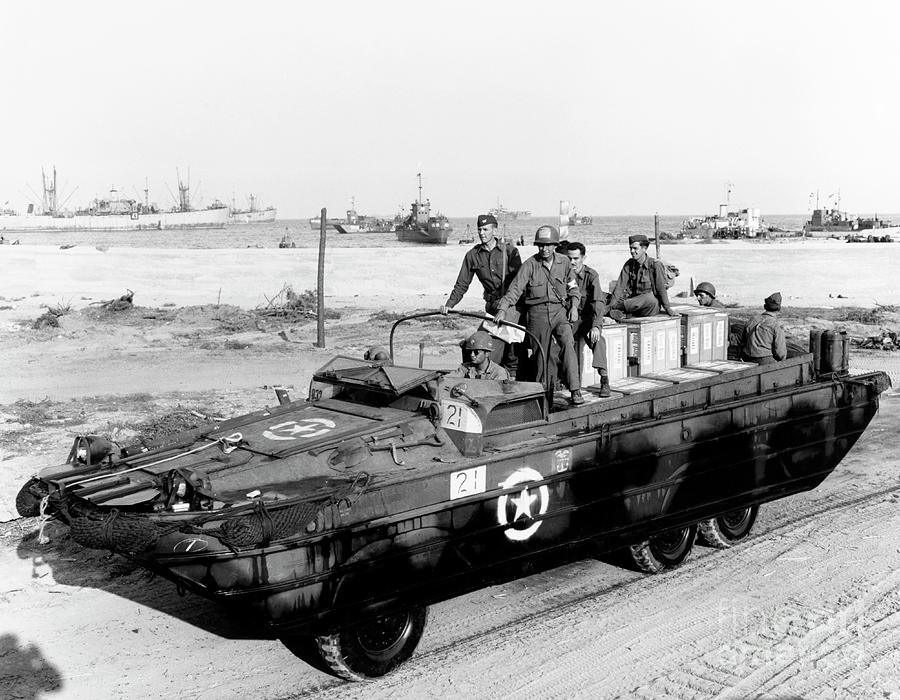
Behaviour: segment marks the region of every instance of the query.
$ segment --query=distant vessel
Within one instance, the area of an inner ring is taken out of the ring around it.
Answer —
[[[489,210],[489,213],[495,216],[498,221],[511,221],[531,216],[531,212],[527,210],[508,210],[501,204],[498,196],[497,206]]]
[[[757,237],[764,231],[759,208],[744,208],[734,211],[730,211],[730,197],[732,184],[727,182],[726,204],[720,204],[718,214],[698,217],[692,217],[682,222],[681,233],[684,237],[699,238],[734,238]]]
[[[351,208],[346,211],[345,219],[331,218],[326,219],[326,227],[335,230],[340,234],[363,233],[372,233],[393,232],[395,223],[385,219],[363,215],[359,215],[355,209],[355,198],[351,198]],[[320,230],[321,216],[309,218],[309,225],[314,230]]]
[[[292,248],[296,248],[296,244],[290,234],[290,229],[286,226],[285,232],[279,242],[278,247],[280,249]]]
[[[396,226],[398,241],[427,244],[446,244],[452,229],[450,222],[446,217],[439,213],[435,216],[431,216],[431,210],[430,199],[423,203],[421,199],[422,194],[421,173],[417,173],[419,197],[411,206],[411,214],[399,222]]]
[[[249,209],[236,209],[233,200],[230,215],[232,223],[240,224],[263,223],[275,222],[277,213],[276,208],[271,206],[261,209],[256,206],[256,195],[251,194],[248,196],[249,204]]]
[[[573,211],[571,215],[569,215],[569,226],[584,225],[590,225],[594,222],[591,216],[578,216],[573,206]]]
[[[113,187],[108,198],[95,198],[87,208],[77,210],[73,213],[62,209],[57,203],[57,175],[55,167],[50,177],[42,171],[43,193],[40,209],[30,203],[24,215],[9,209],[0,212],[0,230],[17,231],[113,231],[212,228],[223,228],[228,222],[229,208],[217,200],[209,208],[198,210],[192,208],[190,200],[190,185],[178,178],[179,200],[176,206],[166,212],[149,202],[149,189],[144,187],[145,202],[120,197],[118,191]]]

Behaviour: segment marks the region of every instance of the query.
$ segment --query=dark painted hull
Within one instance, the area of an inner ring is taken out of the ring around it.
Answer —
[[[427,229],[396,229],[397,238],[401,242],[427,244],[446,244],[451,232],[450,228],[444,228],[434,229],[431,228]]]
[[[877,411],[879,391],[889,384],[881,373],[839,382],[809,380],[807,364],[802,359],[578,408],[543,421],[484,431],[484,454],[447,465],[433,462],[403,478],[374,486],[349,508],[336,503],[319,511],[314,531],[263,547],[232,552],[210,536],[194,535],[204,549],[196,553],[184,552],[186,535],[179,532],[161,537],[152,550],[133,557],[147,567],[206,597],[250,608],[282,634],[311,631],[420,603],[430,603],[578,557],[586,546],[609,551],[665,530],[814,488],[829,475],[853,445]],[[448,500],[451,479],[461,472],[484,467],[484,492]]]

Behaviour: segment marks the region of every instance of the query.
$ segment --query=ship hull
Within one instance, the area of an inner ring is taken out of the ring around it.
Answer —
[[[76,215],[69,217],[14,215],[0,215],[0,230],[13,232],[44,231],[132,231],[149,230],[223,228],[229,222],[228,209],[218,209],[183,212],[166,212],[151,214]]]
[[[149,549],[128,554],[145,567],[205,597],[249,609],[279,635],[324,631],[357,620],[438,601],[583,556],[583,548],[610,551],[701,520],[815,488],[836,468],[877,412],[880,392],[891,385],[883,372],[845,379],[811,379],[809,354],[778,363],[552,414],[549,418],[484,428],[484,454],[434,461],[432,452],[414,461],[415,451],[406,452],[405,476],[384,478],[352,497],[269,506],[266,522],[282,522],[289,508],[307,508],[297,519],[297,534],[247,547],[230,547],[217,538],[224,528],[206,515],[203,527],[190,527],[190,514],[152,515],[162,533]],[[285,406],[276,421],[285,426],[293,413],[310,416],[318,404]],[[222,432],[240,428],[246,437],[255,435],[247,417],[219,427]],[[469,476],[482,485],[455,493],[453,483],[464,484]],[[366,414],[369,420],[384,420],[388,414]],[[325,413],[307,419],[322,424]]]
[[[797,392],[785,391],[647,425],[635,424],[598,442],[597,435],[559,440],[545,449],[499,459],[486,459],[488,492],[481,497],[441,503],[375,519],[366,526],[343,527],[338,507],[324,510],[318,517],[327,535],[234,554],[209,539],[210,550],[192,556],[177,552],[185,535],[178,533],[160,541],[152,556],[136,557],[141,564],[205,597],[252,609],[281,634],[321,630],[366,616],[434,602],[577,558],[579,545],[605,552],[644,540],[655,533],[815,488],[829,475],[854,444],[877,411],[878,399],[862,382],[849,387],[840,401],[829,383]],[[528,528],[516,528],[507,522],[524,482],[536,505]],[[415,490],[425,496],[445,490],[446,473],[416,483]],[[537,480],[512,483],[524,462]],[[384,503],[397,497],[386,488],[371,497]]]
[[[437,230],[431,229],[427,230],[419,229],[400,229],[396,230],[397,237],[400,242],[426,244],[446,244],[452,229],[446,228],[442,228]]]
[[[234,211],[231,217],[231,223],[238,224],[269,223],[276,221],[277,210],[275,208],[256,211]]]

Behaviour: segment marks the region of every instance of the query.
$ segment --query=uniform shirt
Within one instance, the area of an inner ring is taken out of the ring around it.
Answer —
[[[663,309],[669,309],[669,303],[666,284],[667,279],[664,266],[648,255],[641,264],[633,258],[627,260],[620,273],[610,304],[611,308],[617,308],[624,299],[647,293],[654,293]]]
[[[784,331],[777,319],[776,313],[765,311],[752,318],[747,324],[744,334],[743,351],[746,356],[755,358],[772,356],[777,360],[785,359],[787,352]]]
[[[548,268],[536,254],[525,261],[507,291],[498,304],[498,310],[506,311],[510,307],[516,304],[523,295],[526,306],[548,303],[563,305],[567,298],[572,299],[572,304],[577,306],[580,298],[580,291],[568,257],[554,252]]]
[[[576,333],[586,335],[594,327],[600,328],[602,324],[602,318],[605,313],[605,294],[601,290],[601,285],[598,271],[584,264],[581,272],[575,275],[580,292],[580,296],[577,306],[579,310],[579,320],[576,324]]]
[[[514,245],[498,243],[488,252],[481,243],[468,250],[464,257],[458,277],[446,305],[452,308],[459,303],[468,289],[474,276],[478,278],[484,288],[483,297],[489,306],[495,304],[506,291],[522,264],[518,250]],[[505,276],[504,273],[504,246],[506,250]]]
[[[488,360],[488,364],[484,372],[479,372],[477,367],[473,365],[461,364],[451,376],[461,377],[471,379],[479,379],[496,380],[500,381],[509,379],[508,371],[503,367],[491,360]]]

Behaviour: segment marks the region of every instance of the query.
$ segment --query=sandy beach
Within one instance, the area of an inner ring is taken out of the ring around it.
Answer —
[[[178,598],[169,583],[153,580],[121,558],[83,551],[52,525],[50,546],[35,542],[36,519],[18,519],[12,503],[19,486],[38,468],[64,460],[74,435],[101,432],[126,441],[146,421],[178,411],[226,417],[274,403],[273,385],[284,385],[300,398],[313,371],[335,354],[359,355],[372,343],[385,343],[395,314],[438,308],[453,287],[464,246],[328,250],[325,288],[327,307],[340,316],[326,322],[326,349],[315,348],[315,319],[263,320],[249,312],[266,307],[287,283],[299,292],[316,287],[317,250],[256,249],[174,250],[0,245],[0,600],[7,609],[0,631],[0,656],[11,663],[0,677],[0,696],[23,697],[301,697],[503,697],[515,692],[558,696],[602,682],[610,697],[658,697],[678,688],[679,697],[705,697],[704,667],[718,675],[747,671],[731,698],[768,693],[821,697],[824,687],[839,687],[842,698],[877,687],[888,697],[900,697],[900,688],[887,682],[900,663],[897,624],[882,625],[866,611],[879,605],[897,619],[895,575],[887,564],[898,552],[896,427],[900,409],[895,393],[885,397],[881,414],[845,463],[819,490],[775,504],[762,515],[754,542],[733,556],[706,550],[673,576],[644,578],[600,561],[585,562],[437,605],[419,655],[397,675],[371,686],[345,686],[296,660],[276,642],[244,639],[228,617],[197,597]],[[742,242],[666,245],[662,257],[682,270],[671,294],[686,293],[692,281],[714,281],[725,304],[756,308],[771,291],[782,291],[785,308],[819,309],[791,320],[801,338],[831,308],[900,305],[900,246],[788,240],[765,243]],[[399,362],[415,362],[422,341],[428,366],[451,367],[458,359],[457,341],[476,325],[472,320],[450,317],[404,327],[397,339]],[[605,281],[616,277],[627,253],[625,244],[589,249],[587,259]],[[120,314],[103,312],[97,303],[116,298],[132,289],[135,307]],[[55,328],[31,328],[35,318],[60,305],[69,309]],[[858,356],[866,367],[895,367],[894,352]],[[476,280],[459,308],[481,311],[481,289]],[[560,670],[538,679],[528,668],[550,661]],[[609,620],[608,639],[578,621]],[[778,654],[748,653],[774,639]],[[828,551],[827,571],[802,563],[820,559]],[[836,656],[848,648],[855,654],[849,667]],[[103,611],[86,620],[83,610]],[[896,329],[896,314],[883,317]],[[814,668],[803,661],[818,653]],[[712,621],[700,611],[718,610]]]

